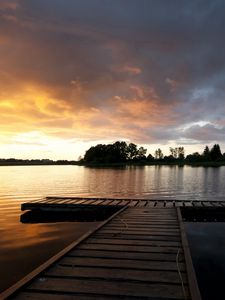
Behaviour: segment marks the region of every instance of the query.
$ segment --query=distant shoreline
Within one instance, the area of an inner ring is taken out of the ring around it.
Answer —
[[[0,166],[36,166],[67,165],[73,165],[96,168],[103,167],[116,167],[137,166],[177,166],[184,167],[182,166],[204,167],[216,167],[225,166],[225,161],[221,161],[215,162],[217,161],[199,162],[166,162],[131,162],[109,163],[87,163],[75,161],[52,161],[48,162],[40,161],[24,161],[18,160],[20,161],[0,161]]]
[[[41,160],[35,159],[31,160],[13,159],[0,159],[0,166],[31,166],[38,165],[42,166],[47,165],[80,165],[80,162],[76,161],[72,161],[62,160],[55,161],[44,159],[46,160]]]

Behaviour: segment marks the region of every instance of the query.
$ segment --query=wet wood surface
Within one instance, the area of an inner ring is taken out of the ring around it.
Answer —
[[[157,206],[129,207],[117,214],[108,222],[72,248],[59,259],[50,265],[32,280],[19,290],[12,298],[17,299],[91,299],[146,299],[153,300],[191,299],[188,282],[185,260],[176,208],[172,207],[165,207],[163,202],[163,206],[157,208]]]

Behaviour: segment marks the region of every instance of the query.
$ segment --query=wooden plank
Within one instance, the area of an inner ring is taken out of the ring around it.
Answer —
[[[129,204],[128,205],[128,206],[133,207],[134,207],[138,204],[139,200],[131,200]]]
[[[171,201],[152,201],[153,204],[154,205],[149,207],[147,206],[143,208],[142,209],[143,212],[148,213],[161,213],[159,212],[166,214],[175,214],[173,206],[169,207],[166,207],[166,204],[169,203],[174,203]],[[134,209],[133,212],[134,214]],[[165,208],[167,209],[164,209]]]
[[[182,244],[185,258],[187,271],[188,280],[191,297],[192,300],[201,300],[201,296],[197,282],[197,280],[193,265],[191,256],[188,242],[184,226],[182,219],[181,212],[179,208],[177,208],[177,211],[179,223],[181,231]]]
[[[131,220],[124,218],[119,219],[127,223],[128,224],[132,224],[149,225],[157,224],[168,225],[173,225],[171,226],[176,225],[177,227],[177,221],[166,221],[160,220],[162,221],[154,220],[145,221],[137,220]]]
[[[183,200],[175,200],[175,207],[183,207]]]
[[[170,208],[174,206],[174,202],[172,201],[166,201],[165,205],[166,203],[165,207],[167,208]]]
[[[211,201],[202,201],[202,205],[205,207],[212,207],[211,203],[209,202]]]
[[[165,284],[135,283],[136,282],[128,283],[120,281],[110,281],[88,280],[70,279],[70,280],[62,278],[47,278],[47,280],[39,281],[35,281],[31,286],[26,289],[30,290],[49,291],[65,293],[80,293],[93,294],[104,295],[123,296],[134,297],[132,296],[141,297],[149,297],[150,294],[152,298],[160,298],[160,297],[176,299],[184,299],[183,291],[180,285],[169,284]]]
[[[184,201],[184,206],[187,207],[192,207],[193,205],[191,201]]]
[[[123,217],[119,218],[115,219],[117,220],[112,220],[112,224],[122,224],[120,223],[127,224],[131,224],[136,225],[149,226],[156,225],[156,226],[160,225],[177,226],[178,226],[178,224],[177,220],[169,221],[155,219],[143,220],[142,222],[141,217],[139,220],[137,219],[134,220],[125,218],[126,217]]]
[[[138,213],[134,214],[123,214],[119,217],[131,219],[137,219],[141,220],[144,219],[148,219],[152,217],[154,217],[158,218],[164,216],[162,217],[169,218],[176,218],[176,215],[174,214],[166,214],[154,213],[156,214],[151,213],[147,214],[148,213]]]
[[[155,205],[158,209],[159,207],[162,208],[164,207],[164,201],[156,201]]]
[[[163,209],[161,208],[163,207],[158,208],[157,206],[154,206],[154,208],[152,211],[152,207],[138,208],[140,207],[134,208],[130,208],[132,209],[131,212],[138,211],[150,211],[148,212],[154,211],[158,212],[160,211],[164,212],[167,211],[174,212],[173,208],[169,208],[165,210]],[[138,200],[141,201],[147,201],[147,203],[149,203],[149,200],[143,199]],[[156,201],[157,203],[157,200],[152,200],[150,202],[152,202],[154,205]],[[164,200],[161,202],[165,202]]]
[[[71,204],[81,204],[85,202],[87,200],[83,199],[79,199],[75,200],[74,199],[70,199],[66,201],[68,202],[66,203]]]
[[[118,234],[122,232],[127,234],[140,235],[148,235],[164,236],[169,236],[179,238],[179,236],[176,231],[170,232],[172,231],[156,230],[152,230],[138,229],[138,230],[126,228],[127,227],[124,227],[120,229],[107,229],[107,228],[99,230],[98,233],[101,234],[107,234],[114,235]]]
[[[124,206],[128,205],[129,201],[130,200],[124,200],[126,199],[122,200],[121,200],[120,204],[121,206],[126,205]]]
[[[155,201],[153,200],[147,200],[146,207],[146,208],[150,208],[151,206],[151,208],[155,206],[154,205]]]
[[[177,222],[173,221],[175,222],[170,222],[156,221],[152,220],[144,222],[134,221],[130,221],[123,218],[121,220],[121,224],[123,221],[123,224],[131,225],[150,226],[161,226],[159,225],[165,226],[169,226],[174,227],[172,226],[177,226]]]
[[[136,235],[126,234],[126,232],[122,233],[118,234],[119,235],[110,236],[107,234],[100,234],[96,233],[95,236],[95,237],[108,238],[118,238],[127,240],[146,240],[158,242],[159,241],[175,241],[179,242],[180,241],[180,237],[175,240],[170,238],[171,237],[165,237],[165,238],[154,236],[140,235]]]
[[[44,276],[65,277],[72,277],[88,279],[105,279],[125,281],[127,282],[130,281],[149,282],[166,283],[180,284],[180,278],[177,272],[169,271],[163,271],[141,270],[119,269],[92,268],[86,267],[72,267],[58,265],[58,266],[54,267],[50,269],[45,272]],[[183,279],[186,284],[187,282],[187,277],[183,273]]]
[[[147,203],[147,201],[146,201],[142,200],[144,201],[139,201],[139,203],[137,205],[138,209],[140,207],[145,207]]]
[[[97,205],[104,205],[104,200],[100,199],[99,199],[97,200],[96,200],[94,204]]]
[[[157,230],[162,230],[166,228],[166,229],[170,230],[170,231],[175,229],[176,230],[177,230],[177,226],[176,228],[175,225],[168,226],[166,227],[166,224],[148,224],[144,225],[144,226],[140,223],[134,224],[136,223],[119,223],[122,224],[117,226],[114,224],[110,225],[110,227],[119,228],[128,228],[133,229],[133,228],[137,230],[142,229],[148,229],[149,227],[149,231],[153,231],[159,229]]]
[[[149,222],[153,221],[160,222],[160,221],[167,222],[177,222],[177,221],[176,217],[171,217],[165,216],[161,215],[163,216],[140,216],[132,217],[126,216],[122,216],[120,217],[124,220],[135,222],[137,221],[140,222]]]
[[[156,220],[171,221],[169,220],[173,221],[177,221],[177,219],[176,215],[172,216],[168,215],[168,216],[160,214],[159,215],[155,214],[153,215],[146,216],[148,215],[142,216],[137,215],[135,216],[136,215],[131,216],[127,215],[122,215],[121,218],[128,219],[128,220],[132,220],[147,221],[152,220],[150,219]]]
[[[128,251],[135,252],[150,252],[155,253],[159,252],[164,253],[176,253],[178,252],[178,248],[176,247],[169,247],[149,246],[138,246],[137,248],[137,245],[133,246],[134,245],[117,245],[97,244],[81,244],[77,249],[103,250],[108,251],[106,250],[113,251],[119,251],[130,252]]]
[[[164,213],[166,214],[160,213],[143,213],[139,212],[141,213],[131,214],[124,214],[124,216],[127,216],[129,218],[139,218],[137,217],[146,218],[155,217],[159,218],[162,217],[175,219],[177,218],[176,214],[172,213]]]
[[[144,260],[167,261],[171,261],[175,262],[177,253],[164,253],[160,252],[156,253],[146,252],[127,252],[125,253],[121,251],[117,251],[109,250],[108,251],[102,250],[82,250],[76,249],[78,250],[71,251],[68,255],[68,257],[72,256],[77,257],[87,257],[92,258],[90,257],[103,258],[112,258],[121,259],[126,260],[124,259],[140,260]],[[183,261],[184,259],[181,252],[180,257],[179,256],[180,261]]]
[[[222,203],[220,202],[222,201],[211,201],[210,203],[214,205],[216,207],[223,207]]]
[[[121,215],[120,218],[123,218],[121,219],[133,222],[151,222],[153,220],[157,222],[172,222],[176,223],[177,221],[178,220],[174,217],[172,220],[168,220],[169,218],[165,216],[165,218],[160,218],[156,216],[151,217],[151,216],[146,218],[146,217],[144,218],[140,216],[138,219],[138,216],[134,217],[130,217],[125,215]],[[119,219],[118,217],[117,219]]]
[[[118,222],[113,222],[115,223],[110,223],[108,227],[107,225],[107,228],[119,228],[126,227],[139,229],[163,229],[171,231],[172,230],[177,230],[180,228],[176,225],[158,225],[153,223],[149,225],[135,224],[127,224],[123,222],[122,222],[118,224]]]
[[[109,226],[118,226],[127,225],[135,227],[140,227],[149,228],[156,227],[161,228],[159,227],[166,228],[179,228],[177,223],[167,224],[169,223],[163,222],[163,223],[156,221],[158,222],[154,222],[152,221],[143,223],[141,222],[124,222],[126,221],[122,218],[118,221],[114,221],[110,222]]]
[[[72,201],[72,204],[78,204],[76,203],[80,201],[79,200],[65,199],[58,199],[60,200],[55,200],[56,202],[54,203],[59,204],[70,204]]]
[[[135,231],[144,232],[147,234],[153,232],[162,233],[172,233],[176,235],[179,235],[179,229],[175,228],[168,228],[166,227],[162,228],[156,227],[152,228],[151,226],[147,227],[146,226],[144,227],[129,226],[121,225],[118,226],[114,225],[115,226],[111,225],[101,231],[98,232],[102,232],[104,230],[108,230],[117,232],[121,230],[126,230],[127,232],[131,232]]]
[[[173,218],[177,219],[177,218],[176,214],[168,213],[160,213],[162,214],[158,213],[135,213],[137,214],[132,214],[126,215],[128,214],[124,215],[130,218],[145,218],[158,217]]]
[[[151,223],[153,222],[157,224],[158,221],[158,223],[171,224],[177,224],[177,220],[175,219],[172,220],[172,219],[155,218],[143,219],[143,220],[142,222],[142,218],[134,218],[136,219],[132,218],[128,218],[130,219],[122,217],[122,220],[127,223],[131,222],[132,223],[137,223],[146,224]]]
[[[98,233],[96,234],[99,236],[103,234],[105,234],[109,235],[110,238],[120,235],[124,235],[124,234],[131,237],[134,236],[138,235],[144,237],[142,238],[148,237],[148,239],[157,240],[162,240],[166,241],[170,240],[177,241],[181,241],[180,236],[174,235],[164,234],[160,234],[156,232],[155,233],[147,234],[142,232],[134,231],[136,232],[131,232],[123,230],[119,231],[114,231],[116,232],[110,231],[105,230]]]
[[[108,199],[103,201],[105,202],[102,204],[106,205],[110,205],[113,201],[113,199]]]
[[[120,204],[121,202],[121,200],[115,200],[117,199],[113,200],[112,203],[111,201],[109,205],[115,205],[116,206]]]
[[[131,235],[122,234],[113,236],[101,235],[97,235],[94,237],[107,240],[110,239],[118,240],[119,242],[124,240],[124,245],[128,241],[132,242],[132,240],[135,244],[135,241],[146,241],[146,245],[163,246],[164,244],[173,245],[173,246],[177,245],[181,243],[181,240],[166,239],[160,238],[155,239],[154,237],[150,236],[151,237],[145,236],[139,236]],[[106,242],[107,244],[107,241]]]
[[[181,240],[180,237],[167,236],[163,235],[159,236],[160,235],[148,235],[150,236],[139,234],[138,237],[140,238],[137,238],[137,235],[124,232],[117,232],[119,233],[111,234],[107,234],[109,238],[114,238],[118,237],[130,239],[143,239],[155,241],[177,241],[179,242]],[[104,237],[107,235],[102,234],[98,233],[100,234],[96,234],[97,237]]]
[[[54,293],[43,291],[45,292],[37,291],[29,291],[25,292],[20,293],[15,297],[12,299],[21,300],[118,300],[118,297],[114,296],[94,295],[80,294],[72,294],[72,295],[69,293],[65,294],[59,293]],[[130,300],[130,298],[124,298],[122,299]],[[135,296],[134,300],[136,299],[139,300]]]
[[[177,220],[177,216],[176,215],[168,214],[137,214],[135,215],[128,215],[123,216],[124,218],[133,219],[137,219],[142,220],[143,218],[143,222],[146,218],[147,220],[152,219],[163,219],[167,220],[168,219]]]
[[[170,222],[170,223],[159,221],[161,222],[155,221],[156,222],[152,221],[148,222],[134,221],[136,222],[131,221],[127,221],[121,218],[120,221],[120,223],[125,223],[129,225],[138,226],[138,225],[141,226],[163,226],[174,227],[176,226],[177,228],[177,222]],[[109,224],[118,224],[118,222],[115,222],[114,220]]]
[[[93,204],[98,200],[94,199],[87,199],[82,203],[88,205],[89,205]]]
[[[148,230],[148,227],[138,227],[132,226],[134,227],[128,226],[111,226],[109,227],[104,229],[104,230],[108,230],[116,232],[121,232],[121,231],[129,233],[133,233],[134,231],[138,231],[141,233],[151,234],[152,233],[156,233],[160,234],[165,233],[165,235],[172,235],[179,236],[179,232],[178,229],[174,228],[167,228],[153,227],[152,229],[150,226]],[[102,231],[101,232],[102,234]]]
[[[152,208],[156,206],[157,205],[157,201],[150,201],[152,202],[147,202],[149,203],[145,206],[149,207],[153,207]]]
[[[141,240],[127,240],[116,238],[112,239],[108,238],[100,238],[92,237],[94,238],[89,238],[87,242],[89,244],[93,243],[98,244],[103,244],[122,245],[134,245],[151,246],[155,246],[157,245],[162,247],[163,246],[171,247],[172,246],[179,247],[181,246],[181,242],[167,241],[159,241]]]
[[[192,202],[194,207],[203,207],[202,202],[198,201],[194,201]]]

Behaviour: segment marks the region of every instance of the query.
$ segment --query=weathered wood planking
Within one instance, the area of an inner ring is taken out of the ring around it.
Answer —
[[[66,253],[13,295],[12,299],[74,299],[78,300],[87,299],[131,299],[136,300],[140,299],[159,300],[192,299],[189,290],[185,259],[181,241],[180,229],[175,206],[171,208],[143,207],[139,207],[129,207],[112,218],[101,227]],[[166,225],[164,217],[168,217],[168,221],[172,220],[176,229],[170,229],[163,227],[159,221]],[[142,217],[145,221],[142,227],[129,228],[128,220],[133,219],[131,224],[142,225]]]
[[[21,206],[21,210],[33,210],[38,209],[42,210],[57,211],[71,211],[75,207],[79,205],[94,205],[121,206],[125,206],[143,208],[151,208],[149,207],[158,208],[186,207],[221,207],[225,206],[225,201],[199,201],[195,200],[191,201],[179,200],[167,200],[135,199],[121,199],[99,198],[93,198],[71,197],[46,197],[45,199],[37,200],[30,202],[23,203]]]

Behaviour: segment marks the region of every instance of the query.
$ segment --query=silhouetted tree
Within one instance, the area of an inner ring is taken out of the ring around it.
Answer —
[[[184,158],[184,147],[178,147],[174,148],[170,147],[170,151],[171,155],[174,159],[178,159],[183,160]],[[167,158],[169,158],[168,156]]]
[[[113,158],[113,162],[125,162],[127,159],[127,146],[126,142],[122,141],[123,142],[118,141],[111,145],[107,145],[109,149],[110,154],[112,154]]]
[[[195,152],[195,153],[187,155],[186,160],[189,162],[197,162],[201,161],[201,157],[203,157],[197,152]]]
[[[108,152],[107,145],[101,144],[97,144],[99,145],[93,146],[87,150],[85,154],[84,159],[87,162],[93,162],[97,163],[106,162],[106,161],[108,158]]]
[[[178,148],[174,148],[170,147],[170,150],[169,148],[172,157],[176,159],[178,156],[178,150],[177,152]]]
[[[184,147],[178,147],[178,159],[183,160],[185,155]]]
[[[137,145],[136,145],[132,143],[130,143],[127,148],[127,158],[130,160],[134,159],[134,157],[135,159],[138,153]]]
[[[152,154],[149,154],[147,157],[147,161],[152,162],[154,161],[154,158]]]
[[[204,150],[202,155],[204,159],[204,160],[208,161],[212,160],[211,159],[210,151],[208,146],[206,146]]]
[[[157,150],[156,148],[155,154],[155,158],[158,159],[163,159],[163,155],[164,156],[161,149],[159,147]]]
[[[138,152],[136,158],[138,160],[142,160],[146,159],[147,148],[146,150],[145,148],[141,146],[138,150]]]
[[[210,156],[213,161],[218,160],[222,158],[222,155],[219,144],[215,144],[210,151]]]

